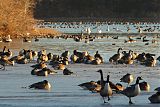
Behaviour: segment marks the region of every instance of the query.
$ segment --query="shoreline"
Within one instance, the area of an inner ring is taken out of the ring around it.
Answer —
[[[44,34],[40,35],[36,34],[38,35],[34,35],[26,36],[28,35],[24,36],[20,35],[11,36],[12,39],[17,38],[21,39],[22,38],[50,38],[61,37],[65,35],[81,35],[81,33],[61,33],[57,34]],[[110,36],[114,35],[112,36],[116,35],[120,35],[124,36],[133,35],[137,36],[140,35],[159,35],[160,33],[156,33],[152,32],[148,33],[120,33],[122,32],[118,33],[114,33],[110,32],[112,33],[91,33],[90,36],[107,36],[110,35]],[[87,36],[89,34],[85,33],[83,35]],[[2,36],[1,38],[3,38]]]
[[[77,17],[79,18],[75,17],[76,18],[70,17],[56,17],[54,18],[36,18],[40,21],[44,21],[53,22],[74,22],[78,21],[83,22],[136,22],[134,23],[141,22],[151,22],[155,23],[156,22],[160,22],[158,18],[109,18],[105,17],[107,18],[101,17],[102,18],[90,17]]]

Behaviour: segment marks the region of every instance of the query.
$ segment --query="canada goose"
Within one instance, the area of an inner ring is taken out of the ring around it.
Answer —
[[[22,58],[15,61],[19,64],[27,64],[28,62],[27,58]]]
[[[51,88],[51,84],[46,80],[39,82],[33,84],[28,87],[31,88],[38,89],[42,89],[49,90]]]
[[[134,52],[132,52],[132,60],[135,60],[139,54]]]
[[[160,55],[157,59],[160,63]]]
[[[160,103],[160,92],[158,92],[154,94],[148,98],[151,103]]]
[[[39,60],[46,62],[48,61],[48,56],[45,54],[41,54],[39,58],[38,56]]]
[[[32,56],[34,61],[34,58],[38,56],[38,52],[36,51],[31,50],[32,52]]]
[[[65,69],[65,65],[61,63],[59,63],[57,64],[52,66],[54,69],[59,70],[64,70]]]
[[[36,68],[35,68],[31,71],[31,75],[44,76],[48,76],[48,74],[53,74],[57,73],[57,72],[46,67],[40,70]]]
[[[66,67],[63,71],[64,76],[65,75],[70,75],[74,73],[72,72],[70,72],[72,71],[67,68]]]
[[[76,63],[78,59],[78,57],[76,55],[72,54],[70,58],[72,63]]]
[[[129,104],[133,104],[131,100],[131,97],[134,97],[138,95],[139,93],[140,95],[140,91],[139,80],[143,80],[142,79],[141,77],[137,77],[136,83],[137,84],[129,87],[128,87],[122,91],[120,91],[120,93],[128,97],[129,99]]]
[[[42,70],[44,69],[41,70],[36,72],[36,75],[39,76],[48,76],[48,71],[46,70]]]
[[[147,82],[143,81],[145,82],[140,82],[139,85],[141,90],[144,91],[149,91],[150,90],[150,86]]]
[[[134,78],[132,74],[127,73],[127,74],[123,76],[120,80],[120,82],[124,82],[129,84],[128,85],[132,82]]]
[[[26,57],[29,61],[33,60],[32,50],[31,52],[31,50],[27,50],[26,54],[25,55],[25,59]]]
[[[98,82],[93,81],[89,81],[91,82],[87,82],[77,85],[86,90],[88,90],[94,92],[100,92],[101,87],[102,86],[97,83]]]
[[[91,64],[93,60],[94,60],[96,59],[92,56],[88,54],[88,55],[84,57],[84,63],[89,64]]]
[[[5,66],[7,65],[11,65],[14,66],[14,61],[13,60],[9,60],[8,57],[4,56],[0,58],[0,65],[2,65],[2,67],[0,69],[4,68],[2,69],[5,70]]]
[[[116,62],[117,64],[118,60],[120,60],[122,56],[122,53],[121,55],[120,50],[122,50],[122,48],[119,48],[117,52],[117,54],[115,54],[111,57],[109,58],[109,62],[112,62],[110,63]]]
[[[51,53],[49,53],[47,54],[48,60],[52,60],[53,58],[53,54]]]
[[[125,88],[121,85],[123,84],[117,83],[116,86],[117,87],[119,91],[123,91],[124,89]]]
[[[98,58],[100,59],[102,63],[104,62],[102,57],[97,50],[96,53],[94,56],[95,59]]]
[[[7,56],[7,57],[11,57],[13,54],[10,50],[9,48],[8,51],[3,54]]]
[[[84,56],[85,55],[81,52],[77,52],[79,51],[75,50],[74,49],[73,54],[77,56],[80,61],[83,60]]]
[[[3,49],[0,53],[0,56],[4,55],[6,47],[5,45]]]
[[[46,67],[44,68],[40,70],[39,70],[36,68],[34,68],[31,72],[32,75],[43,76],[48,76],[50,74],[54,74],[58,72],[54,72],[56,71],[50,69]]]
[[[131,50],[130,49],[128,53],[127,54],[124,50],[125,53],[122,54],[124,54],[118,62],[122,61],[121,62],[123,65],[123,63],[128,64],[132,64],[133,63],[132,56],[133,51]]]
[[[97,72],[99,72],[101,76],[101,80],[100,84],[101,82],[101,87],[100,94],[102,97],[104,101],[104,103],[106,103],[105,98],[106,97],[108,97],[108,102],[110,99],[109,95],[110,96],[112,96],[112,90],[109,84],[109,75],[107,75],[107,79],[106,83],[104,83],[103,74],[102,70],[98,70]]]
[[[68,57],[62,57],[60,61],[63,63],[61,64],[68,65],[69,63]]]
[[[102,63],[102,60],[98,58],[94,59],[92,62],[91,60],[91,64],[98,65]]]
[[[156,66],[156,62],[157,62],[155,58],[153,57],[148,58],[150,59],[146,59],[146,62],[145,60],[144,65],[148,67],[152,67]]]
[[[154,90],[160,92],[160,87],[158,87]]]
[[[31,66],[33,68],[41,69],[47,67],[47,66],[43,61],[39,63]]]
[[[137,61],[141,62],[145,62],[146,60],[146,55],[143,51],[143,53],[138,55],[136,58]]]
[[[64,57],[68,57],[70,53],[68,52],[70,51],[66,51],[62,53],[61,56]]]

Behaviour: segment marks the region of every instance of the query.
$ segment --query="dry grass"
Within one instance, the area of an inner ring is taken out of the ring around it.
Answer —
[[[13,38],[17,36],[21,37],[26,36],[29,31],[30,35],[46,35],[50,34],[55,35],[58,33],[56,31],[49,29],[34,29],[34,27],[37,21],[34,19],[33,15],[33,11],[35,7],[36,1],[37,0],[0,0],[0,36],[5,37],[7,35],[11,35],[11,38]]]

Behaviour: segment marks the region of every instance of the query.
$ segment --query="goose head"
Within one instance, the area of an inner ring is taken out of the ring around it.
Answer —
[[[137,77],[136,84],[139,84],[139,80],[143,80],[142,77],[138,76],[140,77]]]

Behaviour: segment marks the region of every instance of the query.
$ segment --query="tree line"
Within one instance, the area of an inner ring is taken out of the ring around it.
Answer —
[[[160,18],[160,0],[38,0],[36,7],[34,11],[34,17],[39,19],[54,18],[66,17],[67,18],[71,17],[72,18],[86,17],[107,18]]]

